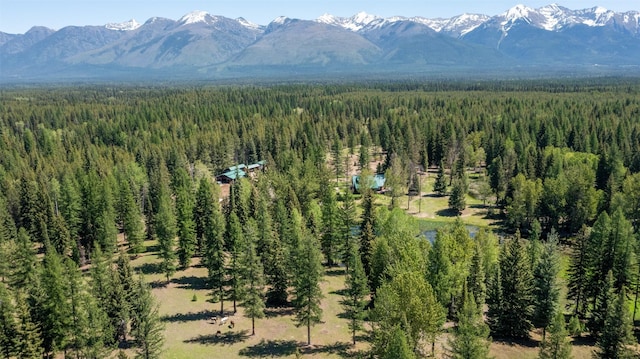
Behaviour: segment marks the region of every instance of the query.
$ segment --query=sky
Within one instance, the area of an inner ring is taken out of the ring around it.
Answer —
[[[232,18],[242,17],[257,24],[265,25],[280,16],[303,19],[314,19],[326,13],[338,16],[348,17],[362,11],[384,17],[397,16],[420,16],[430,18],[447,18],[466,13],[479,13],[489,15],[497,15],[520,3],[535,8],[555,2],[562,6],[572,9],[581,9],[599,6],[619,12],[634,10],[640,10],[640,2],[636,0],[512,0],[325,0],[278,0],[272,1],[258,0],[97,0],[0,0],[0,31],[13,34],[23,34],[35,25],[48,27],[57,30],[65,26],[103,25],[128,21],[133,18],[141,24],[152,17],[162,17],[176,20],[191,11],[202,10],[214,15],[220,15]]]

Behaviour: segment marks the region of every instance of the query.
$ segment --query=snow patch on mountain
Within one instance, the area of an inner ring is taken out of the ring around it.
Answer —
[[[201,23],[207,24],[211,25],[218,21],[219,17],[218,16],[214,16],[205,11],[194,11],[185,15],[177,21],[182,25],[187,25]]]
[[[135,30],[141,26],[143,26],[134,19],[125,22],[119,23],[109,23],[105,25],[105,29],[106,28],[110,30],[125,31],[130,31]]]
[[[263,27],[260,25],[254,23],[247,20],[242,17],[238,17],[240,18],[234,19],[243,26],[250,29],[255,30],[261,30]]]

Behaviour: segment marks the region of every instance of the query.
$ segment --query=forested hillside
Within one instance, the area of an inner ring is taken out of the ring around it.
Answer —
[[[0,350],[5,358],[74,357],[163,357],[165,324],[172,323],[157,310],[164,299],[151,290],[168,286],[177,271],[203,267],[202,289],[220,317],[242,311],[255,334],[267,309],[284,307],[293,310],[293,324],[307,329],[304,343],[313,344],[312,328],[328,319],[323,278],[335,268],[344,278],[341,320],[348,324],[350,336],[343,342],[366,342],[345,353],[386,358],[410,358],[445,354],[458,358],[485,358],[492,341],[527,340],[535,330],[541,331],[540,358],[566,358],[576,337],[586,336],[600,359],[637,355],[636,313],[640,276],[638,232],[640,225],[640,82],[628,79],[585,80],[478,83],[391,83],[348,85],[297,85],[230,87],[155,87],[5,88],[0,90]],[[461,217],[439,231],[432,242],[421,235],[417,220],[402,210],[402,198],[420,197],[420,205],[447,195],[450,217],[465,212],[469,197],[482,201],[492,224],[471,237]],[[363,179],[374,173],[386,173],[386,191],[376,194],[365,182],[359,193],[351,194],[349,173],[361,173]],[[215,179],[228,167],[265,161],[265,168],[225,186]],[[423,174],[438,173],[428,182],[433,188],[421,188]],[[133,264],[154,253],[158,261]],[[160,274],[151,284],[141,275]]]

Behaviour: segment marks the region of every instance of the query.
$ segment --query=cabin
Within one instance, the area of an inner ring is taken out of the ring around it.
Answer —
[[[256,163],[248,165],[242,164],[238,164],[234,166],[228,167],[221,175],[216,176],[216,180],[221,183],[227,184],[232,183],[239,178],[244,178],[249,176],[254,177],[256,172],[263,170],[266,164],[266,161],[262,160]]]
[[[385,175],[380,173],[381,174],[376,174],[370,177],[368,181],[371,189],[377,192],[380,192],[384,191],[385,179]],[[360,193],[361,179],[359,175],[354,175],[356,176],[352,176],[352,180],[351,189],[353,193]]]

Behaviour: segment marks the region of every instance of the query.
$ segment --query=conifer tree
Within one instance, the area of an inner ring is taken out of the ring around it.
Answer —
[[[15,341],[15,351],[16,357],[23,359],[41,359],[43,356],[43,342],[40,329],[32,319],[27,301],[24,294],[20,291],[17,291],[15,300],[16,304],[16,313],[17,325]]]
[[[17,241],[17,246],[16,250],[11,257],[12,257],[13,268],[10,272],[10,285],[14,288],[26,288],[33,280],[36,275],[36,255],[31,241],[27,232],[23,227],[18,230]]]
[[[470,293],[474,298],[478,306],[482,307],[485,304],[486,300],[487,291],[485,270],[482,261],[482,255],[480,245],[476,243],[473,256],[471,260],[471,264],[468,277],[467,278],[467,286]]]
[[[372,282],[371,271],[371,266],[372,244],[375,238],[375,214],[374,199],[372,191],[368,188],[363,191],[362,208],[363,206],[362,221],[360,227],[360,244],[359,249],[363,267],[371,285]]]
[[[492,298],[490,302],[490,313],[491,319],[489,323],[492,331],[496,336],[518,338],[528,338],[531,327],[532,305],[532,277],[526,254],[517,236],[504,246],[500,260],[500,287],[492,288],[491,295],[495,296],[501,293],[501,298]],[[500,308],[494,307],[500,303]]]
[[[178,246],[178,259],[181,267],[186,268],[190,265],[191,259],[195,253],[197,243],[195,227],[196,227],[193,215],[195,201],[191,181],[186,171],[182,168],[178,168],[174,176],[176,192],[176,210],[177,224]]]
[[[136,286],[136,294],[133,313],[134,317],[132,328],[132,333],[135,338],[136,344],[136,358],[147,359],[153,359],[160,358],[163,350],[164,337],[163,334],[164,326],[160,318],[158,307],[148,285],[140,278]]]
[[[623,289],[618,294],[610,297],[606,309],[603,326],[597,344],[598,349],[595,354],[595,358],[630,358],[635,357],[627,346],[635,342],[633,335],[633,328],[627,305],[625,290]]]
[[[461,213],[466,207],[466,197],[467,189],[466,178],[466,174],[462,174],[462,177],[456,177],[453,183],[451,193],[448,202],[449,208],[453,210],[457,213]]]
[[[329,266],[333,266],[336,262],[339,250],[340,226],[339,222],[340,220],[339,213],[335,193],[332,188],[329,188],[322,200],[322,222],[323,226],[321,239],[322,251]]]
[[[62,261],[58,253],[52,247],[50,243],[46,243],[45,248],[46,252],[43,262],[43,267],[41,275],[41,280],[43,292],[42,313],[42,331],[43,347],[46,353],[54,353],[58,350],[64,349],[67,343],[70,323],[70,313],[71,309],[67,298],[68,287],[64,279],[64,271]]]
[[[225,246],[224,237],[225,231],[224,219],[218,205],[213,202],[213,195],[210,191],[208,182],[201,181],[200,200],[207,208],[202,214],[209,217],[201,219],[202,229],[203,264],[208,269],[208,285],[213,290],[213,300],[220,300],[220,310],[221,316],[224,312],[225,282],[226,275],[225,258]]]
[[[0,283],[0,354],[4,358],[9,359],[15,355],[16,344],[17,326],[15,319],[15,310],[10,293],[8,291],[4,283]]]
[[[543,339],[541,343],[538,358],[541,359],[570,359],[572,347],[568,339],[568,333],[565,327],[564,313],[558,311],[554,316],[554,320],[548,325],[548,337]]]
[[[348,326],[352,333],[353,346],[356,344],[356,335],[357,331],[362,329],[362,324],[365,312],[364,307],[366,303],[366,297],[369,291],[367,280],[355,243],[353,243],[350,250],[352,254],[349,257],[352,263],[347,267],[346,278],[346,283],[345,297],[343,301],[343,305],[349,322]]]
[[[174,247],[176,232],[176,220],[167,186],[160,194],[158,211],[155,217],[155,224],[154,224],[160,248],[159,255],[162,260],[161,263],[161,268],[166,277],[167,283],[176,270],[176,256]]]
[[[437,194],[441,196],[445,195],[446,193],[447,188],[446,177],[445,172],[444,163],[441,159],[438,169],[437,177],[436,177],[433,190]]]
[[[588,282],[589,269],[588,264],[589,255],[587,242],[590,235],[590,229],[584,226],[576,236],[575,235],[568,272],[568,281],[567,285],[568,289],[567,298],[573,301],[575,305],[574,311],[574,315],[584,316],[586,313],[588,299],[586,293]]]
[[[82,211],[80,194],[78,189],[78,185],[73,176],[69,174],[65,174],[63,177],[60,194],[60,201],[59,210],[67,225],[70,237],[73,242],[77,241],[79,233],[79,229],[81,222],[81,211]]]
[[[240,265],[242,269],[243,299],[242,305],[245,309],[245,316],[251,319],[252,323],[252,335],[255,335],[255,319],[264,317],[264,273],[260,257],[257,252],[257,226],[254,219],[250,218],[245,226],[246,242],[245,248],[240,258]]]
[[[488,339],[489,333],[489,327],[484,321],[482,314],[481,308],[477,305],[472,293],[465,288],[463,304],[458,316],[459,318],[453,340],[449,342],[451,349],[451,358],[458,359],[483,359],[488,358],[490,340]]]
[[[311,327],[321,321],[322,309],[320,306],[320,301],[323,296],[319,285],[322,275],[323,270],[321,260],[321,255],[318,241],[314,237],[307,233],[303,233],[301,240],[294,253],[296,266],[294,267],[293,286],[293,302],[296,312],[296,316],[295,321],[297,326],[307,326],[307,344],[311,345]]]
[[[343,204],[339,211],[340,219],[341,252],[341,261],[345,264],[347,273],[349,264],[353,260],[349,257],[353,254],[351,250],[354,246],[355,240],[353,233],[353,228],[356,223],[355,203],[351,191],[346,191],[343,197]]]
[[[241,267],[239,262],[239,258],[245,247],[245,241],[244,236],[239,218],[234,211],[230,213],[227,225],[227,247],[229,248],[230,260],[227,270],[227,275],[229,279],[230,289],[230,298],[233,302],[233,312],[237,313],[237,301],[241,299],[242,295],[241,290]]]
[[[142,220],[142,215],[139,207],[135,201],[131,188],[127,180],[121,179],[119,186],[119,198],[121,211],[122,211],[120,215],[125,238],[129,245],[129,249],[132,253],[137,254],[143,252],[144,230]]]
[[[195,231],[198,251],[203,251],[205,232],[205,228],[212,215],[215,205],[212,185],[208,179],[203,176],[200,180],[196,196],[196,203],[193,209],[193,215],[195,223]]]
[[[559,287],[557,283],[559,268],[558,250],[557,245],[558,237],[553,229],[548,237],[543,249],[540,259],[534,269],[534,273],[533,302],[534,308],[532,320],[534,326],[543,328],[543,340],[545,339],[546,331],[546,327],[551,324],[557,310],[560,293]]]

